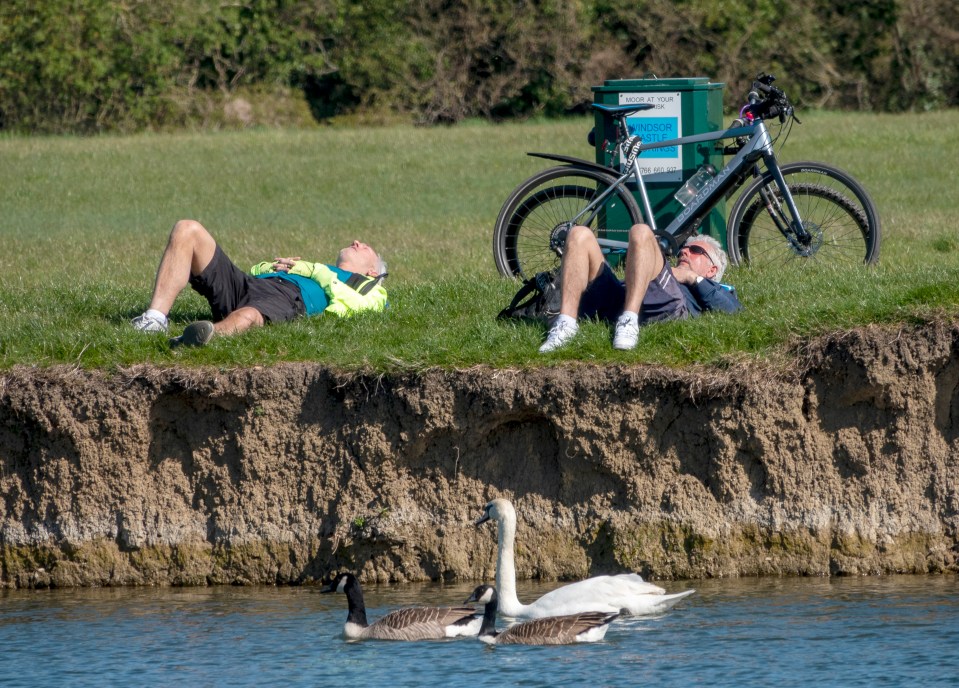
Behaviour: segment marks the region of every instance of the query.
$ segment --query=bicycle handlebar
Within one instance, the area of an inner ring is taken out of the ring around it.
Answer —
[[[752,89],[747,96],[747,103],[740,111],[740,117],[747,122],[759,119],[778,117],[782,123],[789,117],[794,117],[794,109],[784,91],[771,85],[776,76],[764,73],[757,76],[752,85]]]

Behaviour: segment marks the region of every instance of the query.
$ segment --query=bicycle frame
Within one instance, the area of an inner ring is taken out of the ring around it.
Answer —
[[[780,225],[780,230],[797,250],[808,237],[798,210],[779,167],[771,137],[763,119],[750,125],[641,145],[632,162],[632,167],[619,176],[615,182],[574,217],[570,219],[569,224],[589,224],[606,199],[631,179],[637,184],[642,210],[647,223],[658,235],[667,234],[674,238],[702,219],[723,196],[749,176],[761,158],[779,188],[789,214],[788,227]],[[743,137],[748,135],[748,140],[723,169],[717,173],[661,233],[658,227],[651,206],[638,159],[642,152],[651,149]],[[622,250],[628,248],[628,242],[599,237],[600,247]],[[618,142],[620,160],[627,160],[627,152],[623,142]],[[772,216],[778,221],[779,215],[773,211]],[[588,214],[585,222],[579,221]],[[576,162],[567,158],[566,162]],[[555,155],[555,159],[564,159]],[[625,111],[620,118],[625,118]]]

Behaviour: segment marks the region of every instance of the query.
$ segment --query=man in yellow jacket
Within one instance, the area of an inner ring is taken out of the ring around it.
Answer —
[[[344,318],[360,311],[382,311],[387,305],[387,292],[381,283],[386,274],[386,265],[378,253],[366,244],[356,241],[339,252],[335,265],[303,261],[297,256],[261,262],[246,273],[233,264],[206,229],[195,220],[180,220],[174,226],[159,266],[149,309],[132,320],[133,327],[142,332],[168,332],[167,316],[177,296],[188,285],[208,300],[214,321],[199,321],[188,325],[181,336],[171,340],[172,345],[203,346],[215,335],[230,335],[271,322],[282,322],[301,316],[328,312]]]

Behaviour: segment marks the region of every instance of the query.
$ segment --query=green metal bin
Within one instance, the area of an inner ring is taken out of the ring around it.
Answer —
[[[607,105],[622,105],[638,103],[654,104],[654,109],[637,112],[626,120],[630,132],[642,136],[644,142],[660,141],[723,129],[723,83],[710,83],[706,77],[687,78],[653,78],[608,80],[601,86],[592,87],[595,103]],[[718,171],[723,168],[722,141],[653,149],[642,153],[639,158],[653,211],[659,228],[664,229],[683,208],[672,196],[699,167],[708,163]],[[605,113],[597,110],[595,116],[595,160],[602,165],[610,165],[612,156],[606,142],[615,141],[615,121]],[[701,231],[710,234],[725,245],[725,202],[712,210],[704,222]],[[634,188],[634,195],[642,208],[638,191]],[[620,239],[609,232],[609,238]]]

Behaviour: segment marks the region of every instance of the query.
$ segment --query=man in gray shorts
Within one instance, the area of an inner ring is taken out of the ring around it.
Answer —
[[[326,312],[343,317],[364,310],[382,311],[387,305],[387,294],[381,283],[386,274],[386,266],[379,254],[366,244],[356,241],[340,251],[335,264],[313,263],[294,257],[261,262],[246,272],[234,265],[206,229],[195,220],[180,220],[174,226],[159,266],[149,309],[132,320],[133,328],[145,332],[168,332],[167,315],[180,292],[188,285],[205,298],[211,306],[213,321],[199,321],[188,325],[181,336],[170,341],[172,345],[203,346],[215,335],[230,335],[258,326]]]
[[[568,235],[562,262],[560,314],[553,321],[546,340],[540,349],[541,354],[551,352],[567,344],[578,332],[577,318],[598,318],[616,322],[613,347],[629,351],[637,345],[640,325],[650,322],[696,316],[707,310],[734,312],[742,308],[734,290],[719,283],[728,262],[727,256],[717,241],[709,236],[697,235],[690,238],[679,252],[676,266],[672,267],[666,262],[658,241],[648,225],[636,224],[630,230],[626,260],[625,283],[616,278],[608,264],[592,230],[583,226],[575,226]]]

